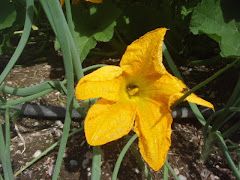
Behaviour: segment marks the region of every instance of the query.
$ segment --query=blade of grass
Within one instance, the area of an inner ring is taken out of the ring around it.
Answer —
[[[238,59],[234,61],[230,64],[218,71],[213,75],[200,83],[191,89],[186,93],[171,106],[171,109],[175,108],[179,103],[180,103],[188,96],[192,93],[193,93],[199,89],[215,79],[216,78],[221,74],[230,68],[240,60]],[[240,80],[239,83],[240,85]],[[240,86],[239,87],[240,89]]]
[[[2,104],[2,108],[5,108],[7,105],[10,106],[26,102],[26,101],[30,101],[37,98],[45,95],[55,90],[53,89],[48,89],[50,90],[46,90],[39,93],[33,94],[33,95],[22,98],[21,98],[7,102],[6,104],[5,102],[5,106],[3,105]]]
[[[231,114],[227,119],[226,115],[227,117],[229,110],[229,108],[232,106],[237,103],[240,99],[240,76],[238,80],[238,81],[232,94],[226,105],[222,114],[222,115],[217,117],[213,125],[212,131],[216,131],[224,124],[226,123],[231,116]],[[238,60],[237,58],[236,62]],[[232,115],[234,115],[233,113]]]
[[[181,180],[179,178],[175,173],[173,169],[168,162],[169,161],[165,161],[165,164],[174,178],[176,179],[174,180]]]
[[[0,87],[0,91],[2,91],[6,93],[18,96],[28,96],[47,90],[52,89],[54,90],[61,86],[66,84],[66,80],[64,80],[60,82],[58,81],[46,81],[40,84],[38,84],[34,86],[22,88],[14,88],[6,86],[4,84]]]
[[[168,168],[166,164],[167,163],[164,163],[164,167],[163,176],[163,180],[168,180]],[[168,158],[167,156],[165,162],[168,162]]]
[[[166,47],[165,43],[163,43],[163,52],[164,56],[166,59],[168,63],[170,68],[176,77],[177,77],[184,82],[182,77],[176,66],[171,57]],[[195,104],[188,102],[190,107],[198,120],[203,126],[206,122],[205,118],[203,117],[201,113],[196,104]]]
[[[5,152],[7,167],[9,179],[14,179],[12,167],[11,163],[10,150],[10,112],[9,107],[7,107],[5,113],[5,144],[6,142],[5,148]]]
[[[142,171],[147,179],[148,180],[152,180],[152,178],[150,174],[146,165],[142,159],[141,155],[137,149],[134,145],[133,143],[130,147],[131,151],[135,157]],[[127,135],[126,138],[129,139],[130,139],[130,136]]]
[[[237,179],[240,179],[240,173],[234,163],[228,151],[228,149],[225,143],[223,138],[220,133],[221,132],[216,132],[216,136],[218,139],[218,143],[219,141],[222,150],[225,156],[227,161],[228,161],[230,168]]]
[[[34,12],[33,6],[34,8],[34,0],[26,0],[26,13],[25,22],[24,26],[23,33],[20,40],[18,45],[14,53],[9,62],[3,71],[0,76],[0,86],[5,79],[9,73],[10,71],[14,66],[22,52],[28,40],[30,33],[32,25]]]
[[[71,121],[71,116],[73,104],[74,90],[74,79],[73,70],[72,57],[71,53],[69,40],[66,35],[67,29],[69,32],[68,26],[65,19],[63,15],[62,9],[58,0],[56,0],[46,1],[42,0],[41,3],[46,3],[50,11],[53,20],[53,24],[56,30],[56,35],[61,46],[61,48],[63,55],[64,65],[67,78],[67,104],[66,115],[64,125],[63,132],[60,145],[56,163],[53,176],[52,178],[53,180],[57,180],[60,172],[60,169],[63,158],[63,156],[67,142]]]
[[[5,154],[5,148],[6,150],[5,143],[3,132],[2,125],[1,121],[0,120],[0,157],[2,164],[3,169],[4,177],[6,180],[9,179],[8,171],[7,166],[7,162]],[[1,112],[0,110],[0,116],[1,114],[2,110]]]
[[[92,170],[91,180],[100,180],[101,178],[101,151],[100,146],[94,146],[93,149],[93,155]]]
[[[116,180],[117,179],[117,175],[121,164],[122,160],[125,155],[127,151],[130,147],[131,145],[137,138],[138,137],[136,133],[135,135],[132,136],[124,147],[119,156],[115,165],[114,170],[112,176],[112,180]]]
[[[34,163],[44,156],[45,155],[52,150],[57,146],[60,144],[61,140],[59,140],[53,144],[48,148],[44,151],[38,156],[28,163],[21,169],[14,174],[14,177],[18,176],[19,174],[29,167]],[[68,137],[70,137],[84,130],[84,128],[82,127],[78,129],[71,133],[70,133]]]

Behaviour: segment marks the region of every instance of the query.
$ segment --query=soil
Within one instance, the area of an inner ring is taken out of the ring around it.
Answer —
[[[189,179],[206,180],[216,180],[220,179],[225,180],[235,179],[233,174],[230,170],[222,152],[217,150],[210,155],[209,161],[204,165],[200,159],[201,151],[204,143],[202,127],[196,119],[185,119],[183,120],[175,119],[172,128],[172,145],[168,153],[168,159],[169,163],[181,180]],[[12,122],[11,145],[11,154],[13,169],[15,173],[19,170],[41,152],[42,152],[55,142],[61,137],[63,125],[62,120],[37,119],[33,119],[25,117],[17,117],[15,125]],[[18,66],[13,69],[5,81],[5,85],[13,87],[26,87],[35,85],[48,80],[62,80],[64,77],[64,69],[63,67],[61,53],[56,53],[53,49],[49,48],[49,50],[40,55],[47,58],[43,61],[39,62],[36,57],[27,55],[22,56],[18,62]],[[84,133],[78,133],[69,139],[61,168],[59,179],[66,180],[84,180],[91,179],[92,148],[87,144]],[[51,178],[58,151],[58,148],[56,148],[27,169],[18,175],[16,179],[23,180],[46,180]],[[117,159],[122,149],[127,142],[122,138],[116,141],[101,146],[102,154],[102,180],[110,180]],[[118,180],[132,179],[140,180],[146,179],[132,153],[129,149],[123,160],[118,176]],[[188,85],[192,87],[212,74],[217,70],[205,67],[190,68],[186,66],[180,68]],[[233,88],[232,85],[226,85],[224,92],[229,93],[219,97],[219,91],[216,90],[218,82],[213,85],[203,88],[198,95],[201,96],[217,105],[222,105],[229,96]],[[66,97],[56,91],[30,102],[35,104],[59,106],[65,106]],[[156,172],[149,168],[149,170],[154,180],[160,180],[163,176],[163,168]],[[73,131],[81,126],[81,120],[71,122],[71,131]],[[1,56],[0,61],[0,68],[3,68],[10,58],[7,56]],[[9,101],[17,98],[13,96],[8,96]],[[2,168],[0,163],[0,173],[2,173]],[[168,179],[173,179],[170,174]],[[4,124],[4,120],[2,116],[2,124]],[[24,144],[27,146],[24,151]],[[107,62],[104,58],[102,62]],[[193,79],[197,76],[200,78]],[[137,140],[135,144],[137,148]]]

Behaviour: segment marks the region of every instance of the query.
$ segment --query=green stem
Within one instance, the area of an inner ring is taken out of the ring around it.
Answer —
[[[72,56],[70,46],[71,42],[69,41],[69,37],[66,35],[69,31],[66,21],[63,14],[62,9],[58,0],[45,1],[43,0],[41,2],[46,4],[47,5],[49,10],[50,10],[50,14],[53,20],[53,24],[55,28],[57,37],[61,46],[61,48],[63,55],[64,65],[67,78],[67,106],[65,120],[62,137],[58,153],[56,164],[54,171],[53,177],[52,178],[53,180],[57,180],[60,172],[60,169],[63,158],[63,156],[67,142],[71,123],[71,116],[73,104],[74,90],[74,78],[73,69]]]
[[[150,174],[146,165],[142,159],[141,155],[137,149],[134,145],[133,143],[130,147],[132,153],[135,157],[139,165],[139,166],[147,179],[148,180],[152,180],[152,178]],[[126,137],[129,139],[131,138],[127,135]]]
[[[240,173],[236,167],[228,151],[228,149],[225,143],[223,138],[220,133],[221,132],[216,132],[216,136],[223,152],[229,164],[230,168],[235,176],[237,180],[238,179],[239,180],[240,178]]]
[[[59,140],[53,144],[48,148],[44,151],[38,156],[31,161],[21,169],[14,174],[14,178],[15,177],[21,173],[23,171],[29,167],[34,163],[40,159],[45,155],[52,150],[57,146],[60,144],[61,140]],[[71,133],[70,133],[68,137],[70,137],[77,133],[78,133],[84,130],[84,128],[82,127],[80,128],[75,131]]]
[[[164,56],[166,59],[169,65],[169,66],[174,74],[174,75],[180,79],[184,82],[182,77],[176,66],[171,57],[164,43],[163,44],[163,52]],[[188,102],[190,107],[198,120],[203,126],[206,122],[203,116],[198,108],[196,104],[195,104]]]
[[[94,146],[93,149],[93,156],[92,169],[92,173],[91,180],[100,180],[101,178],[101,151],[100,146]]]
[[[5,153],[7,166],[8,174],[9,179],[14,179],[12,167],[11,163],[10,150],[10,114],[9,107],[6,108],[5,117],[5,143],[6,141],[5,149]]]
[[[12,106],[18,104],[23,103],[27,101],[30,101],[37,98],[45,95],[53,91],[53,89],[48,89],[50,90],[46,90],[39,93],[37,93],[33,95],[32,95],[22,98],[16,100],[10,101],[6,103],[5,102],[5,107],[3,104],[2,108],[6,107],[7,106]]]
[[[220,70],[210,77],[199,84],[197,85],[188,92],[185,94],[179,99],[171,106],[171,109],[173,109],[180,103],[188,96],[192,93],[193,93],[210,82],[212,81],[221,74],[231,67],[239,61],[239,59],[238,59],[234,61],[230,64]]]
[[[177,68],[177,67],[171,57],[166,47],[165,43],[164,42],[162,47],[164,56],[165,57],[167,61],[169,66],[176,77],[177,77],[183,81],[183,79],[180,73]]]
[[[72,18],[71,7],[70,0],[65,0],[66,13],[68,25],[71,33],[72,37],[74,37],[74,26]]]
[[[27,0],[26,3],[26,15],[24,28],[23,33],[20,40],[18,45],[14,53],[9,62],[2,73],[1,72],[0,79],[0,86],[2,83],[5,79],[9,73],[10,71],[14,66],[22,52],[28,40],[30,34],[33,18],[34,11],[33,10],[34,4],[34,0]]]
[[[237,104],[240,99],[240,77],[239,75],[238,81],[230,98],[227,103],[221,116],[218,117],[213,125],[213,127],[212,131],[216,131],[226,122],[227,122],[230,117],[234,115],[234,113],[229,115],[228,116],[229,109],[230,107],[235,105],[236,104]]]
[[[138,138],[137,134],[133,135],[135,136],[132,136],[124,147],[119,156],[115,165],[114,170],[112,176],[112,180],[116,180],[117,179],[117,175],[120,168],[121,163],[123,159],[123,158],[125,155],[127,151],[135,140]]]
[[[166,164],[166,163],[164,165],[163,178],[164,180],[168,180],[168,168]],[[168,162],[168,157],[167,155],[165,162],[167,162]]]
[[[6,158],[5,151],[6,150],[4,137],[3,133],[2,124],[0,120],[0,157],[2,165],[4,176],[5,179],[7,180],[9,179],[7,162]],[[2,110],[1,112],[0,110],[0,116],[1,114]]]
[[[201,159],[202,159],[205,164],[209,155],[212,151],[213,150],[213,146],[216,140],[216,133],[214,132],[210,132],[207,138],[205,139],[203,149],[201,155]]]
[[[166,160],[165,163],[170,172],[173,176],[175,179],[176,180],[181,180],[179,178],[175,173],[173,169]]]
[[[57,89],[59,90],[61,86],[66,84],[66,80],[64,80],[60,82],[58,81],[46,81],[40,84],[35,85],[35,86],[23,88],[14,88],[6,86],[2,84],[0,87],[0,91],[10,94],[18,96],[28,96],[33,95],[37,93],[39,93],[43,91],[49,90],[53,90]]]
[[[93,65],[85,68],[84,67],[83,72],[90,71],[90,70],[102,67],[107,66],[106,64],[96,64],[98,65]]]
[[[229,136],[235,132],[237,130],[239,130],[240,126],[240,121],[238,122],[234,125],[229,128],[229,129],[222,133],[222,137],[225,138],[229,137]]]

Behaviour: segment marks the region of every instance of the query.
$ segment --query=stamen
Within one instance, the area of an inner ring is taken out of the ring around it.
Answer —
[[[127,93],[131,96],[132,96],[136,95],[139,91],[139,90],[138,86],[134,85],[128,85],[127,88]]]
[[[136,94],[139,90],[139,88],[135,88],[130,90],[129,89],[128,94],[132,96]]]

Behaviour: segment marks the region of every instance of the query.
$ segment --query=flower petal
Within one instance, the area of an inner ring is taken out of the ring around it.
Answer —
[[[128,103],[122,103],[120,102],[116,103],[103,99],[101,99],[97,102],[90,108],[87,116],[84,123],[85,128],[85,132],[86,138],[89,144],[94,146],[101,145],[120,138],[125,135],[129,133],[133,126],[134,121],[136,114],[136,107],[134,104]]]
[[[204,106],[209,108],[214,109],[214,106],[209,102],[197,96],[196,94],[192,93],[192,94],[188,96],[185,100],[186,101],[197,104],[198,105]],[[182,93],[178,93],[176,94],[175,94],[171,96],[170,95],[169,104],[170,106],[174,104],[177,100],[183,96],[183,94]]]
[[[120,65],[123,69],[123,71],[130,75],[135,75],[143,73],[146,76],[151,76],[155,74],[156,73],[164,73],[165,69],[164,65],[162,63],[162,47],[163,39],[167,29],[165,28],[159,28],[157,29],[149,32],[143,36],[139,39],[135,41],[130,45],[128,46],[126,51],[121,60]]]
[[[162,77],[158,80],[156,82],[152,88],[157,90],[153,92],[152,98],[156,100],[168,102],[169,109],[179,98],[180,98],[185,94],[184,90],[188,90],[188,88],[182,81],[175,77],[170,74],[171,73],[166,72],[166,73],[162,75]],[[187,101],[200,105],[211,108],[214,108],[212,104],[199,97],[193,93],[184,100]]]
[[[138,134],[139,138],[139,145],[140,151],[144,159],[149,165],[153,169],[156,171],[160,169],[164,163],[166,158],[167,153],[171,144],[171,129],[172,117],[169,110],[168,110],[167,106],[162,106],[159,110],[159,106],[151,102],[146,101],[146,102],[139,103],[139,108],[137,111],[137,116],[134,131]]]
[[[117,100],[119,97],[119,91],[124,82],[123,78],[121,78],[122,71],[120,67],[116,66],[107,66],[100,68],[93,72],[83,77],[78,83],[76,87],[75,94],[77,99],[85,100],[87,99],[104,97],[105,99],[112,100]]]

